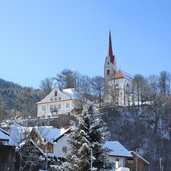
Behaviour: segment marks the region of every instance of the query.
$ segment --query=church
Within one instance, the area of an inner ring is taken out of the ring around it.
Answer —
[[[108,54],[107,52],[107,54],[104,65],[104,78],[105,82],[104,95],[104,103],[105,105],[124,106],[129,106],[131,102],[130,88],[131,84],[131,76],[130,76],[123,71],[119,69],[118,69],[115,55],[113,54],[112,43],[111,33],[109,30]]]

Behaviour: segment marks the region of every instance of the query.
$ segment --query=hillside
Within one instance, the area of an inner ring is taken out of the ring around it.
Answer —
[[[159,161],[161,160],[162,165],[165,171],[171,169],[171,98],[170,94],[162,94],[157,96],[153,105],[136,106],[122,107],[105,107],[100,109],[100,114],[108,127],[110,134],[109,140],[117,140],[121,142],[127,149],[136,151],[150,162],[150,170],[153,171],[159,170]],[[12,82],[6,81],[0,78],[0,122],[5,119],[17,116],[24,117],[32,116],[32,117],[36,116],[36,103],[43,98],[43,93],[41,90],[28,87],[23,87],[19,85]],[[62,117],[58,124],[55,121],[50,124],[56,125],[63,124],[68,124],[68,120]]]
[[[39,90],[28,87],[22,87],[22,86],[9,81],[6,81],[2,79],[0,79],[0,120],[1,122],[4,118],[5,119],[17,116],[24,116],[22,117],[33,115],[31,116],[35,116],[36,114],[36,102],[38,102],[42,97],[42,92]]]
[[[101,111],[103,114],[102,116],[104,121],[106,122],[111,135],[110,138],[112,140],[117,140],[121,142],[128,150],[136,151],[144,157],[150,162],[150,170],[153,171],[159,170],[159,161],[161,157],[162,163],[163,168],[164,166],[164,170],[170,170],[171,166],[171,132],[170,128],[171,118],[170,120],[171,113],[170,106],[163,105],[163,107],[159,108],[155,106],[145,106],[138,108],[127,107],[111,108],[106,108]],[[160,113],[156,113],[156,111],[160,109]]]

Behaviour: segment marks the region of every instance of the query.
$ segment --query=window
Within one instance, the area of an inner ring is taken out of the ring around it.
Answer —
[[[67,153],[67,147],[62,147],[62,153]]]
[[[58,104],[58,109],[61,109],[61,104]]]
[[[44,106],[42,106],[42,113],[45,114],[46,112],[46,107]]]
[[[110,74],[110,70],[107,70],[107,75],[109,75]]]
[[[51,103],[53,100],[53,98],[50,98]]]
[[[135,164],[134,163],[134,160],[132,159],[127,159],[127,163],[131,165]]]
[[[47,143],[46,147],[45,148],[45,152],[48,153],[53,153],[53,144]]]
[[[58,110],[57,109],[57,106],[55,104],[54,106],[54,111]]]
[[[54,96],[57,96],[57,91],[55,91]]]
[[[59,97],[58,99],[60,102],[61,98],[61,97]]]
[[[50,105],[50,111],[53,111],[53,105]]]
[[[66,103],[66,108],[69,108],[69,103]]]
[[[54,100],[57,101],[57,98],[55,96]]]

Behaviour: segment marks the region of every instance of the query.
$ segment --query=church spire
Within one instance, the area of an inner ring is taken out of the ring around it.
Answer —
[[[108,51],[108,56],[110,57],[110,61],[113,65],[114,63],[114,57],[112,47],[111,33],[109,30],[109,38]]]

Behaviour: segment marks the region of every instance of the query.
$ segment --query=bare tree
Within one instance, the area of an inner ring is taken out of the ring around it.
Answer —
[[[115,79],[111,81],[109,85],[106,86],[108,87],[106,87],[109,95],[109,99],[110,97],[112,100],[112,105],[114,105],[114,108],[117,104],[118,106],[119,100],[119,95],[120,89],[117,83],[116,84],[116,80]]]
[[[148,85],[146,80],[142,75],[138,74],[136,75],[135,75],[132,81],[132,96],[134,100],[134,101],[138,103],[138,108],[140,105],[141,103],[142,105],[144,101],[145,103],[148,99]]]
[[[77,72],[75,72],[69,69],[65,69],[63,70],[62,71],[62,72],[58,74],[54,77],[54,81],[55,80],[57,81],[57,85],[60,89],[71,88],[79,89],[80,79],[80,74]]]
[[[30,139],[30,140],[25,141],[22,145],[17,152],[19,156],[19,162],[18,160],[19,166],[19,170],[21,171],[28,170],[33,171],[34,169],[38,170],[44,168],[45,168],[46,162],[46,158],[42,150]]]
[[[159,80],[159,84],[160,92],[161,94],[165,95],[169,93],[170,93],[171,78],[170,72],[169,74],[167,71],[162,71],[160,74]]]
[[[41,81],[40,86],[40,87],[43,92],[44,95],[45,93],[45,96],[51,92],[53,87],[53,79],[49,77],[50,78],[45,78],[45,79]]]
[[[164,95],[168,94],[169,90],[169,74],[166,72],[161,72],[160,77],[156,75],[152,75],[147,78],[148,85],[150,90],[149,94],[150,98],[150,101],[153,102],[153,109],[155,122],[154,132],[157,134],[159,134],[161,120],[164,118],[167,118],[167,120],[170,120],[168,116],[168,114],[171,112],[167,112],[170,110],[167,110],[169,105],[167,105],[169,101],[170,97]]]
[[[83,101],[86,102],[89,100],[91,100],[92,95],[91,94],[91,86],[90,88],[91,82],[91,78],[89,76],[85,75],[81,76],[81,80],[80,78],[81,82],[80,85],[80,89],[78,93],[79,98]]]
[[[156,75],[150,75],[147,79],[146,78],[147,82],[149,89],[149,97],[150,101],[151,101],[155,102],[158,94],[159,94],[159,77]]]
[[[99,103],[99,107],[101,107],[103,97],[104,91],[104,78],[100,76],[94,76],[96,77],[92,78],[91,87],[93,93],[97,98]]]

